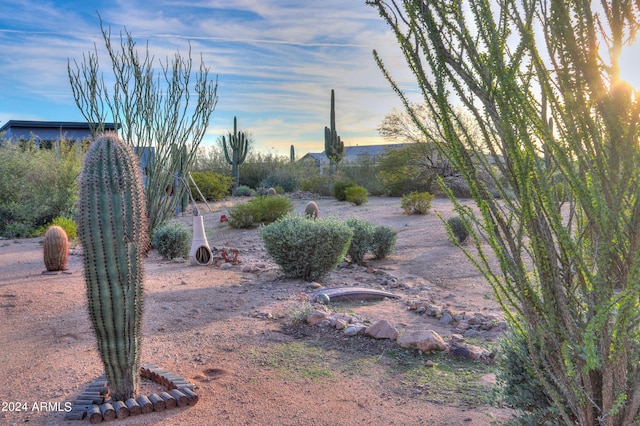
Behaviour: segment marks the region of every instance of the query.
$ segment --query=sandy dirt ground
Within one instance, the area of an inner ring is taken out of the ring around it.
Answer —
[[[442,425],[497,425],[509,418],[510,410],[488,405],[470,407],[456,402],[434,402],[426,394],[412,393],[385,366],[385,353],[392,343],[359,336],[350,342],[336,333],[324,332],[316,326],[291,324],[291,312],[303,305],[312,291],[306,281],[284,279],[263,248],[258,229],[236,230],[218,220],[230,205],[243,200],[231,199],[212,204],[213,213],[202,207],[208,241],[217,257],[223,248],[237,248],[241,263],[225,270],[215,266],[192,266],[187,262],[167,261],[151,250],[145,264],[145,301],[142,364],[152,363],[192,381],[201,400],[194,406],[117,420],[126,425]],[[0,240],[0,424],[79,425],[89,421],[64,421],[64,404],[71,401],[103,371],[86,308],[81,249],[72,250],[67,274],[43,275],[41,238],[18,240]],[[445,219],[453,215],[448,199],[435,199],[429,215],[404,215],[398,198],[372,197],[366,205],[355,206],[329,198],[317,199],[322,217],[331,214],[343,219],[356,215],[378,225],[391,225],[399,231],[395,253],[383,260],[368,260],[368,268],[341,268],[329,274],[320,284],[327,287],[351,285],[379,288],[379,275],[370,271],[381,270],[396,277],[404,286],[388,289],[401,297],[349,306],[349,311],[370,320],[387,319],[401,331],[415,327],[432,328],[446,337],[452,330],[407,310],[406,300],[426,298],[462,311],[501,314],[486,283],[459,250],[450,243],[437,212]],[[336,344],[322,356],[331,358],[334,373],[320,378],[284,372],[269,360],[275,350],[289,344],[334,338]],[[359,345],[369,354],[380,353],[364,370],[340,367],[341,356],[353,366]],[[302,212],[308,199],[295,199],[295,212]],[[191,216],[177,219],[191,225]]]

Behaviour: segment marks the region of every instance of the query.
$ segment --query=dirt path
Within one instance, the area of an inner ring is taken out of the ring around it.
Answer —
[[[338,332],[293,322],[292,317],[310,295],[309,283],[282,279],[275,264],[265,254],[257,229],[235,230],[218,221],[228,205],[238,199],[215,204],[213,213],[202,210],[209,244],[219,250],[224,247],[237,248],[242,263],[227,270],[162,260],[152,250],[145,266],[145,306],[142,362],[155,364],[192,381],[201,400],[192,407],[128,418],[122,424],[225,425],[490,425],[506,420],[510,411],[490,406],[493,367],[466,361],[451,361],[444,355],[423,355],[399,349],[393,343],[360,336],[348,338]],[[0,407],[0,424],[88,424],[87,420],[64,422],[64,404],[74,399],[102,370],[85,306],[81,255],[71,255],[68,274],[44,275],[40,239],[0,240]],[[395,253],[383,261],[371,261],[369,266],[395,276],[403,286],[391,289],[401,299],[330,306],[370,320],[387,319],[402,331],[413,327],[432,328],[446,336],[452,329],[407,310],[406,301],[426,298],[461,311],[500,314],[488,287],[462,254],[448,241],[437,211],[446,218],[452,215],[449,201],[437,198],[427,216],[403,216],[397,198],[374,198],[359,208],[330,199],[318,199],[321,215],[333,214],[342,219],[352,216],[395,227],[400,232]],[[365,268],[340,268],[321,282],[325,286],[358,285],[378,288],[381,276]],[[457,370],[477,373],[469,382],[453,375]],[[294,200],[299,213],[308,200]],[[427,359],[435,360],[435,368],[423,367]],[[35,410],[44,402],[44,411]],[[190,224],[189,217],[179,219]]]

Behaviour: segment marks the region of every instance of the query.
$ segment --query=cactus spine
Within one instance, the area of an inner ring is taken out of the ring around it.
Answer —
[[[335,100],[334,91],[332,88],[331,94],[330,128],[325,126],[325,153],[330,162],[332,170],[336,169],[338,164],[344,156],[344,144],[337,134],[335,122]]]
[[[54,225],[54,226],[49,227],[45,234],[43,245],[44,262],[47,271],[65,271],[68,260],[68,255],[69,241],[66,233],[62,227]]]
[[[237,132],[237,119],[234,115],[234,134],[229,133],[229,149],[227,146],[227,142],[224,136],[222,138],[224,152],[226,161],[232,166],[232,171],[234,178],[234,191],[239,187],[239,165],[245,161],[248,150],[248,140],[244,132]],[[229,152],[231,149],[231,155]]]
[[[124,400],[136,396],[139,380],[139,364],[141,341],[141,323],[143,304],[143,256],[148,247],[146,208],[140,171],[133,150],[113,133],[107,133],[97,138],[86,153],[80,178],[80,190],[78,206],[78,235],[84,251],[84,266],[89,312],[97,340],[98,349],[114,400]]]

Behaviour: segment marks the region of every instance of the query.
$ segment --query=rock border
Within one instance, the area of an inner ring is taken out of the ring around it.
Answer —
[[[199,396],[193,391],[196,386],[182,377],[171,373],[152,364],[146,364],[140,368],[140,376],[165,387],[168,391],[147,395],[141,395],[136,398],[131,398],[126,401],[111,401],[109,397],[110,392],[105,374],[100,376],[88,385],[72,404],[72,408],[65,416],[65,420],[83,420],[88,417],[91,424],[115,420],[137,415],[194,405],[198,402]]]

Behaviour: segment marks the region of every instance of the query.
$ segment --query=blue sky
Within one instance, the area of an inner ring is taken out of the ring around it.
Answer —
[[[313,1],[291,0],[139,0],[91,1],[3,0],[0,4],[0,124],[12,120],[84,121],[73,100],[67,73],[67,59],[78,60],[96,44],[100,50],[103,45],[96,11],[116,35],[126,26],[140,47],[148,40],[151,53],[157,58],[171,57],[176,51],[186,53],[190,42],[196,63],[201,52],[205,63],[219,79],[218,104],[212,116],[204,143],[213,144],[218,137],[232,129],[234,115],[238,117],[238,127],[251,131],[255,137],[256,149],[289,155],[289,145],[294,144],[298,156],[324,150],[323,128],[329,125],[330,91],[335,88],[338,133],[348,146],[384,143],[375,130],[388,111],[402,106],[374,62],[371,51],[375,48],[379,50],[396,77],[409,88],[415,85],[392,35],[374,9],[366,5],[364,0],[333,0]],[[101,70],[108,71],[107,57],[101,54]]]
[[[377,13],[362,0],[129,0],[101,1],[73,0],[3,0],[0,4],[0,124],[12,120],[83,121],[82,117],[73,100],[66,70],[68,59],[81,60],[84,52],[103,46],[97,12],[116,35],[126,26],[141,47],[148,41],[151,53],[158,58],[170,57],[177,51],[186,53],[190,41],[195,61],[202,54],[206,65],[219,77],[219,102],[212,116],[204,144],[214,144],[217,138],[232,129],[234,115],[238,117],[239,126],[254,133],[256,149],[288,155],[290,145],[294,143],[298,156],[323,150],[323,128],[329,125],[330,91],[335,88],[338,132],[347,145],[383,144],[375,129],[391,108],[402,108],[399,99],[392,91],[374,62],[371,51],[376,47],[395,77],[408,92],[415,91],[415,83],[389,30]],[[621,60],[624,77],[638,89],[640,85],[639,61],[640,44],[624,52]],[[108,64],[105,56],[101,55],[101,68],[106,71]]]

